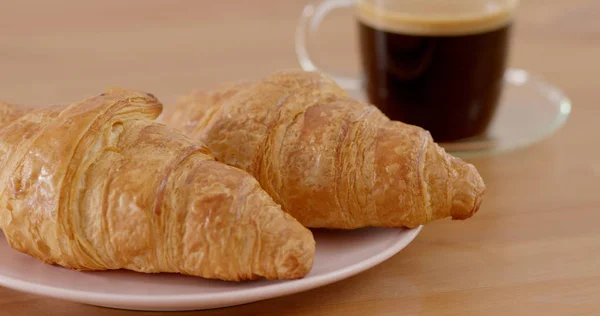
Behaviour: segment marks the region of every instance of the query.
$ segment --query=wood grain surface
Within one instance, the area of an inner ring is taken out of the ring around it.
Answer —
[[[542,75],[565,91],[573,101],[573,114],[564,128],[539,144],[513,153],[471,160],[479,169],[489,187],[482,208],[476,216],[465,222],[440,221],[428,225],[412,244],[391,259],[368,271],[341,282],[303,293],[236,307],[200,312],[178,313],[182,315],[529,315],[600,315],[600,303],[600,133],[600,89],[597,84],[600,73],[600,0],[525,0],[519,8],[510,63]],[[222,81],[257,78],[277,69],[297,67],[293,38],[296,19],[306,1],[184,1],[134,0],[80,1],[76,0],[34,1],[9,0],[0,2],[0,98],[10,102],[43,105],[74,101],[114,86],[139,89],[155,93],[166,105],[194,88],[206,88]],[[0,315],[157,315],[153,313],[120,311],[61,301],[0,288]],[[323,41],[319,48],[332,64],[355,71],[355,23],[341,13],[326,21],[322,36],[336,39]]]

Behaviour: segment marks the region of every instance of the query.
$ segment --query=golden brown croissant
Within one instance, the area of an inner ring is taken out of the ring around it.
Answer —
[[[479,209],[485,186],[475,167],[449,155],[433,141],[429,133],[421,128],[390,120],[375,107],[349,98],[344,90],[322,74],[291,70],[277,72],[258,82],[244,82],[229,84],[207,93],[197,92],[182,98],[172,107],[166,108],[164,120],[168,125],[178,128],[191,137],[205,142],[219,161],[244,169],[256,177],[262,186],[283,208],[307,227],[343,228],[348,229],[369,226],[396,227],[413,227],[441,218],[467,219]]]
[[[66,107],[29,110],[0,102],[0,227],[11,247],[45,262],[79,270],[127,269],[148,273],[169,272],[229,280],[242,280],[263,277],[271,279],[286,279],[304,277],[311,268],[316,245],[311,232],[282,210],[260,187],[257,181],[244,171],[216,162],[206,146],[152,120],[161,112],[162,106],[153,96],[139,92],[114,89]]]

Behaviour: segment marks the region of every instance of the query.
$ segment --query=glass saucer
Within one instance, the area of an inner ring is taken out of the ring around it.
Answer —
[[[571,102],[561,90],[541,78],[521,69],[508,69],[504,76],[505,84],[495,117],[486,134],[484,135],[447,143],[440,143],[449,153],[462,158],[470,158],[495,154],[520,149],[536,143],[547,137],[564,125],[571,111]],[[352,96],[364,100],[365,98],[363,91],[348,91]]]

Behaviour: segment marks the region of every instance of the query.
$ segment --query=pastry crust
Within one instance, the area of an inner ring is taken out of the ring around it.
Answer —
[[[256,177],[264,189],[289,213],[307,227],[341,228],[348,229],[370,226],[391,227],[414,227],[442,218],[466,219],[472,216],[479,208],[485,188],[484,183],[474,166],[448,154],[433,141],[429,133],[421,128],[390,120],[374,106],[349,98],[345,91],[321,73],[285,70],[270,75],[260,81],[228,84],[207,92],[198,91],[181,98],[178,103],[166,109],[163,120],[169,125],[179,129],[194,139],[205,142],[219,161],[244,169]]]
[[[135,91],[114,89],[102,94],[68,106],[42,109],[31,109],[0,103],[0,225],[11,247],[45,262],[79,270],[127,269],[147,273],[170,272],[234,281],[263,277],[271,279],[290,279],[304,277],[311,269],[316,244],[311,232],[282,210],[248,173],[216,161],[205,145],[153,120],[161,113],[162,105],[152,95]]]

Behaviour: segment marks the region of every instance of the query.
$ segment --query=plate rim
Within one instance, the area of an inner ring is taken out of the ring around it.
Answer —
[[[272,284],[268,284],[263,287],[243,289],[218,293],[157,295],[139,294],[116,294],[91,292],[35,283],[14,278],[0,274],[0,286],[22,292],[60,299],[108,307],[135,309],[127,306],[136,306],[143,310],[155,310],[167,307],[171,308],[184,307],[187,311],[189,306],[211,306],[218,307],[231,306],[258,301],[265,299],[284,296],[310,290],[348,278],[370,269],[395,255],[413,241],[423,228],[422,226],[410,229],[404,228],[403,233],[395,242],[383,251],[375,255],[342,268],[321,275]],[[393,228],[381,228],[385,229],[395,229]]]

